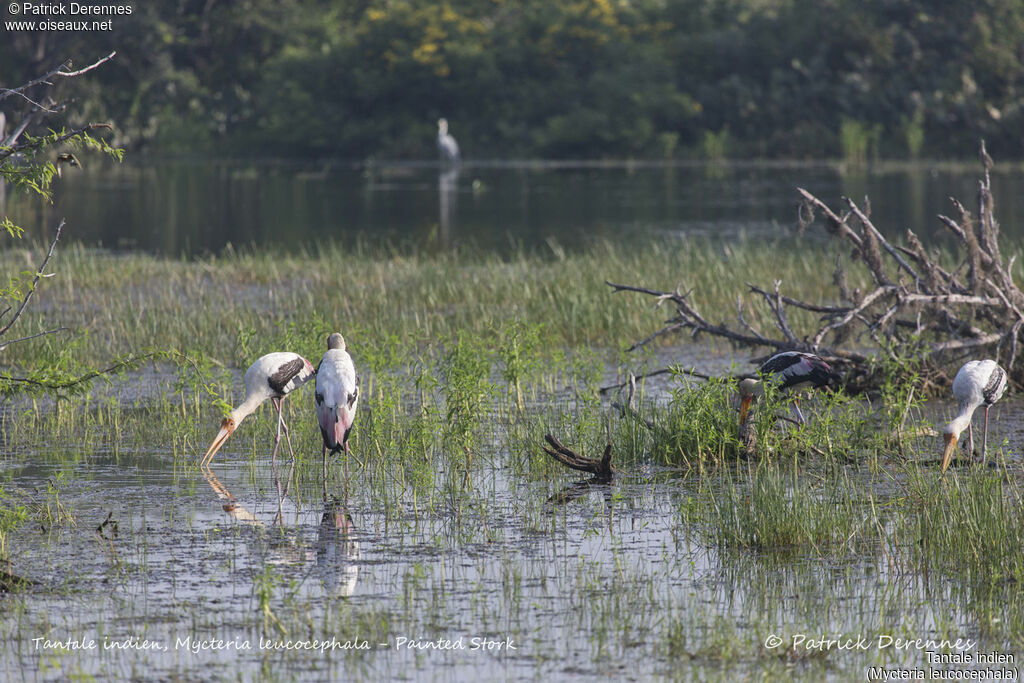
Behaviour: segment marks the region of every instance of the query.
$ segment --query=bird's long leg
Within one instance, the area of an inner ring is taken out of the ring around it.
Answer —
[[[347,439],[347,433],[346,437],[343,443],[345,455],[344,475],[345,479],[345,484],[347,488],[349,477],[349,466],[350,450]]]
[[[282,421],[281,414],[280,399],[273,397],[271,399],[273,405],[277,411],[278,417],[277,424],[277,428],[273,451],[272,452],[272,461],[275,457],[278,449],[281,437],[281,429]]]
[[[324,448],[324,475],[322,481],[322,499],[325,505],[328,499],[327,487],[326,466],[326,445]]]
[[[272,469],[278,495],[278,512],[276,521],[283,524],[283,499],[284,495],[276,462],[276,455],[280,441],[282,424],[283,422],[281,414],[281,400],[273,396],[272,403],[277,410],[278,416],[277,431],[274,448],[272,454]]]
[[[287,441],[292,459],[294,460],[294,453],[290,439],[290,431],[283,417],[282,411],[283,407],[283,403],[286,398],[286,396],[278,400],[278,413],[280,426],[282,427]]]
[[[799,418],[802,425],[806,424],[806,420],[802,413],[800,409],[799,403],[799,399],[794,399],[794,403],[796,412]]]
[[[970,423],[968,426],[968,445],[969,455],[972,460],[974,456],[974,446],[972,425]]]
[[[327,476],[327,458],[328,450],[326,442],[323,447],[323,459],[322,472],[324,489],[326,496]]]
[[[295,463],[295,458],[291,457],[288,473],[285,480],[283,492],[283,497],[287,497],[293,476]]]
[[[294,450],[290,441],[290,431],[285,420],[283,419],[282,408],[286,396],[281,398],[278,404],[279,428],[283,428],[289,448],[290,456],[291,456],[288,474],[284,485],[283,496],[287,496],[294,470],[295,462]]]
[[[985,411],[984,416],[983,439],[982,456],[983,466],[987,464],[986,460],[987,444],[987,434],[989,406],[985,405],[984,407]]]

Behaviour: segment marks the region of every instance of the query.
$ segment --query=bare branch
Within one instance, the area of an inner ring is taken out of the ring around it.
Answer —
[[[11,320],[5,326],[0,329],[0,338],[20,319],[23,314],[27,305],[36,289],[37,284],[41,278],[50,259],[53,255],[58,240],[66,221],[62,219],[57,227],[55,235],[49,247],[48,253],[40,265],[33,280],[32,284]]]
[[[56,333],[63,331],[66,331],[70,328],[62,327],[50,330],[6,342],[0,346],[0,352],[6,350],[10,345],[21,342]]]
[[[588,458],[579,454],[563,445],[557,438],[550,434],[545,434],[545,439],[551,448],[544,447],[544,451],[557,461],[572,469],[590,473],[602,477],[611,478],[614,473],[618,471],[611,463],[612,455],[612,445],[609,441],[601,458],[597,459]]]
[[[874,284],[864,292],[850,287],[841,257],[837,257],[832,280],[838,293],[830,299],[850,306],[784,297],[778,280],[770,290],[747,282],[749,293],[774,319],[776,333],[764,334],[748,321],[749,310],[741,295],[737,299],[735,323],[711,323],[687,294],[609,283],[617,291],[632,291],[656,297],[659,305],[667,301],[675,304],[675,315],[657,332],[631,348],[640,346],[672,331],[689,330],[692,337],[704,333],[742,346],[807,351],[837,359],[848,368],[846,385],[870,389],[875,369],[865,362],[877,355],[901,358],[928,348],[933,352],[922,362],[926,385],[950,381],[942,366],[985,348],[998,359],[1008,355],[1011,378],[1017,385],[1024,384],[1024,368],[1016,368],[1020,333],[1024,328],[1024,293],[1013,280],[1013,259],[1004,264],[998,245],[999,230],[990,183],[991,160],[982,146],[984,177],[978,184],[976,220],[959,201],[951,198],[958,219],[940,215],[939,220],[960,241],[960,265],[952,270],[942,267],[938,251],[930,255],[913,232],[906,231],[906,244],[891,243],[873,223],[867,199],[860,205],[843,197],[848,213],[835,212],[805,189],[797,188],[802,200],[797,214],[800,231],[812,223],[816,212],[825,217],[825,228],[841,242],[853,247],[855,264]],[[822,315],[815,330],[796,330],[790,325],[787,306]],[[871,353],[841,347],[848,340],[876,345]],[[833,348],[823,347],[832,332]]]
[[[112,51],[108,56],[102,58],[86,68],[76,71],[64,71],[64,69],[71,66],[71,61],[67,60],[57,67],[43,75],[16,88],[0,88],[0,101],[1,101],[12,95],[20,95],[26,90],[40,84],[52,85],[49,80],[54,76],[71,77],[76,77],[94,69],[113,58],[117,53]]]
[[[875,240],[877,240],[903,269],[907,271],[915,281],[919,279],[918,275],[914,270],[899,254],[894,248],[876,228],[865,213],[861,211],[855,203],[849,198],[844,198],[844,200],[851,210],[858,218],[866,230],[872,234]]]
[[[64,77],[76,77],[92,70],[98,67],[104,63],[112,59],[117,55],[116,51],[113,51],[105,57],[101,58],[92,64],[82,69],[73,72],[59,71],[50,75],[54,75]],[[70,66],[70,61],[65,63],[66,66]]]

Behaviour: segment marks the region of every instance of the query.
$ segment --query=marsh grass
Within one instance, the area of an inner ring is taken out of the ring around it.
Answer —
[[[751,468],[750,472],[723,476],[718,483],[703,488],[697,502],[696,511],[709,541],[724,550],[744,550],[781,553],[790,555],[807,554],[813,557],[845,557],[853,554],[874,536],[873,506],[864,504],[855,493],[856,487],[844,470],[830,478],[819,479],[799,473],[798,468],[766,465]]]
[[[860,667],[840,657],[767,652],[760,645],[769,628],[823,634],[852,625],[875,632],[976,630],[1015,643],[1024,635],[1020,554],[1024,533],[1015,473],[965,469],[946,476],[916,463],[932,444],[905,438],[898,453],[886,438],[892,428],[916,420],[921,407],[910,375],[898,372],[870,404],[842,394],[819,393],[801,403],[808,424],[791,425],[792,401],[769,386],[752,413],[762,457],[739,458],[735,386],[729,381],[696,382],[679,373],[661,390],[640,385],[636,417],[613,410],[598,390],[624,359],[608,349],[640,336],[663,314],[606,291],[599,280],[634,269],[660,285],[685,272],[706,285],[699,295],[732,310],[733,282],[782,269],[794,282],[817,266],[813,259],[732,247],[727,254],[700,243],[682,249],[667,242],[643,252],[604,246],[554,259],[526,253],[509,259],[368,252],[343,276],[321,265],[336,252],[308,255],[309,261],[248,253],[186,264],[81,251],[69,269],[77,285],[39,309],[39,323],[92,304],[96,330],[63,351],[69,363],[87,363],[120,345],[166,343],[187,352],[194,362],[143,368],[75,399],[11,398],[2,410],[3,464],[68,472],[39,487],[37,508],[0,494],[0,544],[37,542],[28,532],[36,519],[69,530],[77,513],[66,480],[88,489],[81,464],[114,463],[144,484],[148,467],[173,472],[169,483],[190,507],[205,486],[195,463],[216,431],[222,405],[238,403],[244,366],[261,352],[290,347],[317,362],[328,332],[342,330],[360,371],[362,395],[349,461],[332,460],[327,490],[353,497],[357,517],[367,521],[361,567],[378,594],[316,601],[309,591],[308,546],[291,530],[193,523],[188,513],[167,513],[167,526],[182,525],[205,552],[237,543],[242,549],[211,564],[194,560],[214,581],[245,567],[242,610],[173,609],[196,630],[314,637],[328,632],[351,633],[382,642],[395,635],[446,636],[453,627],[506,633],[519,639],[540,676],[570,666],[598,674],[618,660],[624,674],[731,678],[755,671],[815,678]],[[240,469],[239,479],[261,500],[275,494],[267,467],[275,415],[268,404],[248,419],[220,453],[214,469]],[[545,456],[539,442],[548,431],[589,456],[599,454],[610,437],[621,474],[589,495],[554,507],[545,499],[581,478]],[[321,504],[320,437],[311,418],[312,394],[307,386],[284,404],[297,456],[292,496],[297,507]],[[106,578],[127,596],[160,570],[152,560],[163,537],[125,516],[122,537],[96,546],[109,558]],[[397,661],[370,651],[323,662],[323,669],[371,679],[433,661],[418,653]],[[298,656],[282,655],[283,678],[308,672]],[[26,349],[19,362],[41,359]],[[121,263],[121,280],[107,271]]]
[[[62,325],[72,328],[73,345],[66,334],[7,349],[8,361],[16,365],[44,362],[99,364],[116,355],[151,347],[209,357],[222,365],[241,367],[262,353],[287,347],[314,360],[322,354],[327,332],[342,330],[352,350],[366,349],[368,364],[430,341],[465,334],[505,348],[513,376],[529,369],[517,366],[515,344],[620,348],[647,335],[662,317],[631,296],[612,295],[604,280],[634,281],[640,272],[645,285],[670,288],[677,283],[694,288],[694,301],[706,309],[731,310],[744,281],[783,280],[787,295],[816,300],[829,285],[832,273],[820,269],[820,259],[802,250],[768,249],[743,242],[725,248],[704,239],[665,239],[638,245],[598,242],[583,251],[552,256],[550,252],[519,252],[507,258],[469,251],[430,255],[412,250],[324,244],[317,251],[288,255],[268,251],[232,252],[216,258],[185,262],[142,255],[118,255],[73,245],[58,252],[55,263],[56,277],[46,280],[21,326],[26,334]],[[19,249],[0,252],[0,271],[16,271],[26,258]],[[747,314],[752,323],[770,325],[771,320],[756,309]],[[543,338],[531,327],[543,322]],[[814,319],[791,319],[795,326]]]
[[[936,481],[926,475],[913,479],[908,487],[907,514],[900,518],[901,526],[898,532],[908,540],[909,560],[915,567],[962,580],[971,586],[980,587],[1008,584],[1024,587],[1024,512],[1019,485],[1008,471],[974,467],[960,471]]]

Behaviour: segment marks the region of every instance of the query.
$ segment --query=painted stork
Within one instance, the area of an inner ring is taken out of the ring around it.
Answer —
[[[984,407],[984,420],[982,458],[984,463],[987,446],[987,429],[989,408],[1002,397],[1007,387],[1007,373],[993,359],[970,361],[964,364],[955,376],[952,387],[953,395],[959,406],[959,413],[944,429],[945,447],[942,463],[942,473],[946,471],[952,458],[959,436],[966,427],[968,431],[968,451],[973,454],[974,446],[971,422],[975,410],[980,406]]]
[[[785,351],[773,355],[761,365],[758,371],[760,375],[775,382],[779,388],[794,394],[804,390],[826,387],[838,382],[838,375],[829,364],[819,357],[813,354],[795,351]],[[751,403],[763,392],[759,380],[745,379],[738,384],[741,397],[740,424],[744,424],[748,416]],[[801,422],[806,422],[799,408],[799,402],[795,401],[796,410]]]
[[[202,461],[201,466],[207,467],[216,453],[244,419],[253,412],[267,399],[271,400],[278,414],[277,432],[272,457],[276,465],[276,453],[278,449],[283,428],[291,450],[289,431],[282,414],[282,404],[287,395],[311,379],[315,372],[311,363],[298,354],[290,352],[275,352],[260,357],[246,371],[244,377],[246,396],[243,402],[233,409],[223,421],[220,430],[211,444]]]
[[[328,337],[327,344],[328,349],[324,354],[317,369],[315,388],[315,395],[317,415],[323,439],[323,476],[326,483],[328,450],[332,454],[342,450],[349,454],[348,439],[356,413],[359,398],[358,377],[351,357],[346,350],[346,343],[341,333],[333,333]]]
[[[438,124],[437,145],[442,161],[449,164],[459,164],[461,159],[459,147],[453,136],[448,133],[448,121],[444,118],[440,118],[437,123]]]

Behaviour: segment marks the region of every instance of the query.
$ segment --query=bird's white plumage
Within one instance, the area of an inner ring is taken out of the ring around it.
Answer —
[[[282,397],[301,386],[315,375],[315,371],[311,363],[300,355],[292,352],[274,352],[258,358],[246,371],[244,377],[246,396],[242,404],[232,411],[232,416],[237,424],[245,417],[250,414],[264,401],[270,398]],[[302,365],[297,373],[284,384],[281,391],[276,391],[271,385],[271,379],[279,374],[284,365],[298,361]]]
[[[325,446],[332,451],[344,446],[346,433],[352,426],[358,404],[358,391],[356,371],[351,357],[344,349],[334,348],[324,353],[316,375],[316,405],[318,421],[322,431]]]
[[[448,133],[448,122],[443,118],[438,120],[438,130],[437,143],[439,152],[445,161],[451,163],[458,163],[460,160],[460,151],[457,143],[454,137]]]
[[[970,361],[964,364],[955,376],[952,389],[954,398],[958,404],[959,412],[948,424],[944,431],[946,442],[942,463],[942,469],[944,473],[950,462],[959,436],[966,428],[969,435],[969,451],[973,453],[973,432],[971,425],[973,415],[978,407],[984,407],[984,433],[982,451],[983,460],[987,449],[988,408],[1001,398],[1007,387],[1007,374],[993,359]]]
[[[272,458],[276,458],[282,428],[287,436],[288,430],[281,411],[281,401],[292,391],[296,389],[313,377],[315,371],[310,362],[298,354],[290,352],[276,352],[259,357],[246,371],[243,379],[246,391],[246,395],[242,403],[235,407],[223,421],[221,429],[202,460],[202,465],[206,467],[229,436],[235,431],[244,418],[251,414],[267,399],[273,399],[278,413],[278,432],[275,442]]]
[[[1001,398],[1006,389],[1007,381],[1005,372],[993,359],[970,361],[964,364],[958,372],[953,381],[953,395],[958,404],[959,413],[946,427],[945,433],[958,435],[970,425],[973,414],[978,407],[992,405]]]
[[[1006,372],[993,360],[988,359],[970,361],[964,364],[955,376],[953,384],[953,394],[960,407],[970,406],[972,410],[986,403],[993,404],[1001,398],[1007,387]]]

